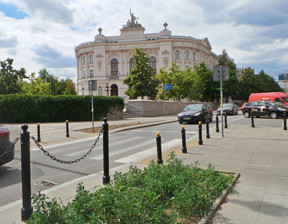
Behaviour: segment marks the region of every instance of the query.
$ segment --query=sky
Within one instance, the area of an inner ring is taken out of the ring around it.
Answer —
[[[0,61],[4,61],[8,58],[14,59],[13,65],[15,69],[25,68],[28,76],[32,73],[38,74],[40,70],[46,68],[49,73],[60,78],[70,78],[76,81],[77,70],[75,53],[74,48],[82,43],[93,41],[98,32],[99,27],[103,28],[101,33],[106,36],[119,36],[121,27],[130,19],[130,9],[138,19],[138,23],[145,27],[145,33],[157,33],[164,29],[163,24],[167,22],[172,35],[190,36],[199,39],[207,37],[215,54],[220,55],[224,49],[234,61],[238,68],[252,67],[257,75],[261,70],[273,77],[277,74],[288,72],[288,7],[287,0],[164,0],[140,0],[136,1],[124,0],[0,0]]]

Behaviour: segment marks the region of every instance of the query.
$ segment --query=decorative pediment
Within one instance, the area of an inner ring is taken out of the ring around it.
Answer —
[[[103,55],[99,53],[100,54],[98,54],[94,57],[99,58],[103,58],[104,56]]]
[[[170,54],[171,53],[167,50],[166,50],[161,53],[164,55]]]
[[[209,48],[209,50],[212,50],[212,48],[209,41],[207,37],[205,38],[204,38],[200,40],[202,44]]]

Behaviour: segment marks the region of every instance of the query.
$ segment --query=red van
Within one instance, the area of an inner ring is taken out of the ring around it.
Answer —
[[[281,92],[267,92],[265,93],[251,93],[249,97],[249,102],[256,101],[269,101],[280,102],[288,106],[288,97],[285,93]]]

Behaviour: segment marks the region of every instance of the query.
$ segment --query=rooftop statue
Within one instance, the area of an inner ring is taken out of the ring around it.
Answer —
[[[123,28],[136,28],[141,27],[143,26],[136,21],[139,17],[136,18],[132,12],[131,14],[131,8],[130,10],[130,14],[131,20],[128,20],[126,24],[127,25],[123,25]]]

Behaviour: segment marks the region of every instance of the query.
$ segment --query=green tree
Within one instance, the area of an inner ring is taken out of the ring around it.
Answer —
[[[45,83],[45,79],[44,81],[41,77],[35,77],[35,73],[32,73],[30,77],[29,76],[29,81],[24,81],[22,84],[22,92],[27,94],[38,95],[48,95],[50,90],[49,88],[50,84],[49,83]]]
[[[149,63],[149,56],[143,51],[137,48],[135,48],[136,52],[133,56],[135,59],[135,65],[133,69],[131,70],[131,74],[123,80],[123,83],[127,85],[129,89],[124,93],[126,94],[132,99],[134,99],[140,96],[143,100],[144,96],[146,96],[152,98],[156,97],[157,92],[156,88],[159,84],[159,82],[153,74],[154,69],[153,68],[149,66],[148,61]]]
[[[64,90],[64,95],[77,95],[77,93],[75,89],[75,85],[73,81],[74,80],[68,79],[66,81],[65,92]]]
[[[221,55],[219,57],[219,65],[228,65],[229,69],[229,80],[223,82],[223,97],[226,98],[227,101],[228,97],[232,97],[234,99],[238,98],[239,90],[239,81],[237,77],[237,70],[236,65],[229,57],[226,51],[227,50],[223,50]]]
[[[7,94],[20,93],[21,91],[21,81],[26,78],[28,77],[24,74],[26,74],[26,70],[23,68],[22,68],[19,70],[13,69],[12,63],[13,65],[13,59],[8,58],[4,61],[0,61],[1,65],[0,76],[0,94]]]
[[[213,83],[213,74],[211,70],[206,66],[205,62],[201,62],[199,65],[195,65],[194,67],[193,76],[192,74],[193,85],[190,93],[189,98],[192,99],[200,101],[209,101],[214,100],[217,95],[217,89],[215,83],[214,81]]]
[[[257,80],[259,80],[259,92],[282,92],[283,90],[279,85],[274,79],[274,78],[268,75],[263,71],[265,70],[261,70],[257,76]]]
[[[250,93],[257,92],[258,92],[258,87],[257,78],[254,74],[254,69],[253,69],[250,67],[246,68],[240,70],[241,74],[239,82],[239,99],[247,101],[249,97]]]
[[[166,97],[171,98],[175,98],[180,101],[183,98],[188,97],[192,87],[192,77],[191,68],[188,68],[184,71],[179,70],[179,67],[175,64],[177,63],[172,63],[172,67],[169,69],[169,73],[165,70],[160,68],[160,72],[157,76],[158,81],[159,80],[160,84],[158,88],[158,97],[163,100],[165,94]],[[166,90],[165,87],[166,83],[171,85],[171,90]]]

